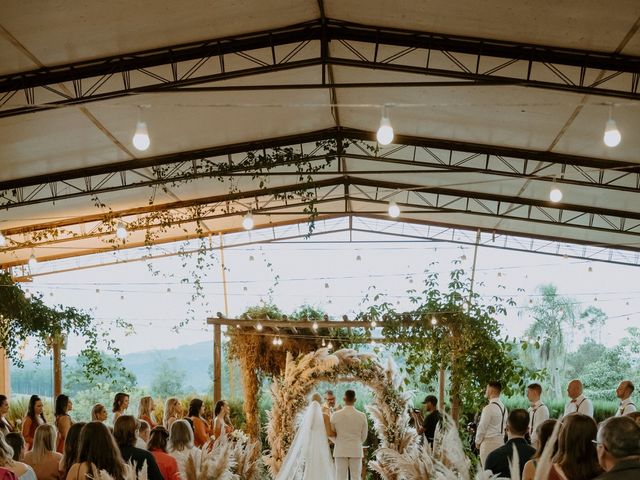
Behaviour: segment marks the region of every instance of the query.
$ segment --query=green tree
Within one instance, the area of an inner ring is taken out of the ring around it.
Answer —
[[[77,357],[76,363],[63,370],[63,380],[65,392],[69,392],[70,395],[74,396],[83,391],[87,391],[92,389],[97,385],[101,385],[108,390],[121,391],[126,391],[130,390],[136,386],[137,382],[136,376],[130,371],[123,366],[119,360],[103,352],[98,352],[99,362],[104,366],[104,370],[101,374],[88,378],[86,374],[86,367],[85,363],[87,360],[84,356]]]
[[[580,319],[588,325],[590,330],[590,337],[599,343],[602,343],[602,329],[606,323],[607,317],[606,313],[601,309],[590,304],[580,315]]]
[[[172,360],[175,361],[175,358],[170,358],[160,362],[156,371],[156,373],[151,383],[151,392],[155,397],[166,398],[183,394],[185,388],[184,384],[186,376],[186,371],[174,367]]]

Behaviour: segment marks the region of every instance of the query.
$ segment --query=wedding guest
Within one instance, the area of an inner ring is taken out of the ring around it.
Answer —
[[[60,480],[61,474],[59,468],[62,455],[55,451],[57,432],[53,425],[45,424],[40,426],[36,429],[32,451],[25,453],[24,462],[33,468],[35,474],[38,480]]]
[[[170,430],[173,423],[182,417],[182,405],[177,398],[172,397],[167,399],[165,405],[163,417],[163,426],[168,430]]]
[[[155,404],[151,396],[145,396],[140,399],[139,407],[138,412],[138,419],[146,421],[149,427],[153,429],[156,425],[152,418],[152,413],[155,409]]]
[[[59,465],[59,469],[61,473],[61,478],[64,479],[75,462],[80,448],[80,438],[82,430],[86,423],[84,422],[73,423],[68,432],[65,441],[63,454]]]
[[[616,390],[616,395],[620,400],[620,405],[618,410],[615,416],[620,416],[627,415],[631,413],[636,412],[637,409],[634,403],[632,402],[631,397],[635,389],[634,385],[631,381],[627,380],[620,383]]]
[[[98,422],[105,422],[108,418],[108,414],[106,408],[103,404],[99,403],[94,405],[91,412],[91,421]]]
[[[323,406],[323,410],[326,414],[331,415],[337,410],[341,409],[341,406],[336,406],[336,398],[333,390],[327,390],[325,393],[325,402]]]
[[[123,415],[128,407],[129,403],[129,395],[125,393],[120,392],[115,395],[112,408],[113,416],[113,423],[115,426],[115,421],[122,415]]]
[[[597,435],[597,449],[598,461],[605,472],[597,480],[637,480],[640,476],[640,426],[628,417],[613,417],[602,423]]]
[[[151,430],[151,431],[148,443],[148,449],[154,457],[157,463],[164,480],[178,480],[180,476],[177,462],[175,458],[167,453],[167,446],[169,437],[169,433],[163,426],[157,426]]]
[[[219,400],[215,406],[213,424],[213,438],[216,439],[220,437],[223,432],[229,436],[234,429],[229,418],[230,412],[229,404],[223,400]]]
[[[32,468],[28,465],[22,462],[13,459],[13,450],[6,442],[3,436],[0,434],[0,467],[7,469],[14,473],[19,480],[36,480],[36,476]]]
[[[22,434],[25,439],[26,447],[27,451],[31,449],[33,444],[35,432],[38,426],[47,423],[44,414],[44,408],[42,400],[36,395],[32,395],[30,399],[26,415],[23,421],[22,430]]]
[[[200,447],[206,443],[209,439],[209,435],[210,427],[208,423],[204,418],[204,402],[200,399],[195,398],[191,400],[187,416],[192,421],[194,437],[194,444],[196,447]]]
[[[0,434],[6,435],[15,430],[15,427],[11,421],[7,417],[9,410],[9,405],[8,398],[4,395],[0,395]]]
[[[148,423],[144,420],[137,420],[136,441],[136,447],[143,449],[148,449],[147,443],[148,443],[150,432],[150,427]]]
[[[500,398],[502,387],[501,382],[489,382],[486,389],[485,395],[489,401],[488,405],[483,408],[477,429],[475,440],[476,446],[479,450],[479,454],[481,465],[484,465],[488,455],[494,450],[504,445],[504,436],[508,413],[506,408]]]
[[[583,385],[581,381],[576,379],[570,381],[567,388],[567,393],[571,400],[565,405],[564,416],[566,416],[574,413],[578,413],[589,416],[593,418],[593,405],[590,399],[586,398],[583,394]]]
[[[182,478],[186,479],[185,469],[189,457],[192,457],[197,471],[199,471],[202,451],[194,446],[194,436],[192,428],[186,420],[178,420],[172,423],[167,452],[176,459]]]
[[[24,439],[21,433],[11,432],[4,436],[6,442],[13,450],[13,460],[18,461],[23,461],[24,457],[26,453],[26,447]]]
[[[631,418],[633,420],[639,425],[640,425],[640,412],[633,412],[626,415]]]
[[[55,400],[55,424],[57,431],[56,451],[61,454],[64,452],[64,442],[70,428],[73,423],[68,413],[68,412],[72,410],[72,402],[68,396],[60,393]]]
[[[553,464],[549,473],[548,480],[590,480],[600,475],[602,471],[599,465],[594,441],[597,434],[597,425],[591,416],[578,413],[572,413],[563,418],[562,425],[558,439],[558,451],[553,460]]]
[[[528,411],[530,417],[529,426],[529,433],[531,441],[531,444],[536,445],[538,427],[547,420],[549,419],[550,415],[547,406],[541,401],[542,387],[539,383],[532,383],[527,388],[527,397],[530,403]]]
[[[135,447],[137,422],[134,416],[128,415],[120,415],[115,423],[113,435],[117,445],[125,462],[133,464],[138,474],[146,462],[148,480],[162,480],[162,476],[159,470],[156,462],[152,454],[146,450]]]
[[[491,452],[487,457],[484,469],[492,472],[502,478],[511,478],[509,463],[513,461],[514,449],[517,450],[519,462],[519,479],[522,475],[525,464],[534,456],[536,452],[535,448],[531,447],[525,438],[528,428],[530,419],[528,411],[521,409],[514,409],[508,416],[506,429],[508,437],[507,443]]]
[[[535,441],[536,452],[534,456],[525,464],[523,472],[522,480],[534,480],[538,464],[540,459],[549,440],[553,434],[554,429],[557,423],[557,420],[551,419],[544,422],[538,426],[536,434],[536,443]],[[553,449],[552,459],[557,451],[557,442]]]
[[[423,402],[423,406],[427,413],[427,414],[423,421],[419,415],[416,415],[417,434],[424,435],[427,441],[432,445],[434,440],[435,433],[438,425],[442,420],[442,416],[437,407],[438,400],[434,395],[428,395]]]
[[[99,471],[103,470],[115,480],[124,480],[130,478],[130,467],[126,465],[112,435],[106,425],[100,422],[90,422],[83,427],[80,434],[79,443],[79,448],[76,463],[73,463],[66,476],[66,480],[88,479],[87,475],[91,476],[93,466]]]

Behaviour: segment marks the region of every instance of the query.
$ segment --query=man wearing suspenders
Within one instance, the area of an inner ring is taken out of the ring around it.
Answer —
[[[529,431],[531,442],[531,444],[535,446],[537,438],[537,427],[549,418],[550,415],[547,407],[541,400],[542,386],[537,383],[532,383],[527,388],[527,397],[530,403],[530,406],[528,410],[529,416]]]
[[[486,392],[486,396],[489,401],[488,405],[483,408],[477,430],[475,440],[476,445],[479,450],[480,462],[484,466],[487,456],[494,450],[504,445],[505,429],[508,417],[508,413],[506,408],[500,399],[500,396],[502,387],[500,382],[490,382],[487,387]]]
[[[631,396],[634,391],[634,385],[631,381],[627,380],[620,383],[616,390],[616,395],[620,400],[620,406],[615,416],[620,416],[627,415],[633,412],[637,411],[636,405],[631,401]]]
[[[564,416],[576,413],[584,414],[593,418],[593,405],[591,401],[583,395],[583,386],[580,380],[574,379],[568,383],[567,393],[571,400],[565,407]]]

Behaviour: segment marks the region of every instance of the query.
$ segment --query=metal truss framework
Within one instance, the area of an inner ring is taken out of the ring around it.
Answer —
[[[340,85],[331,80],[327,66],[334,65],[401,72],[456,79],[463,84],[474,83],[507,84],[639,100],[640,58],[626,55],[544,46],[363,25],[325,18],[273,30],[172,46],[0,76],[0,118],[70,105],[75,105],[133,94],[173,90],[251,75],[311,66],[322,66],[320,79],[316,85],[290,85],[230,87],[226,89],[265,88],[314,88],[367,87],[366,83]],[[389,87],[425,86],[425,82],[384,83]],[[8,105],[12,100],[21,106]]]
[[[318,141],[334,139],[337,145],[349,145],[340,151],[340,158],[348,160],[363,160],[374,166],[364,170],[349,169],[350,175],[431,174],[453,172],[477,175],[487,175],[566,184],[640,194],[640,164],[521,149],[416,137],[398,136],[393,148],[378,154],[372,133],[341,128],[335,128],[300,135],[165,155],[82,170],[74,170],[50,175],[0,182],[0,208],[9,209],[85,196],[96,196],[122,190],[171,184],[174,185],[217,176],[215,165],[240,165],[249,151],[265,151],[278,147],[288,146],[305,155],[303,161],[322,162],[327,160],[327,154],[314,143]],[[326,169],[313,174],[318,177],[339,175],[343,173],[343,163],[336,161]],[[291,177],[300,176],[297,172],[284,165],[271,170],[265,175]],[[257,170],[238,167],[225,173],[223,177],[254,176]]]

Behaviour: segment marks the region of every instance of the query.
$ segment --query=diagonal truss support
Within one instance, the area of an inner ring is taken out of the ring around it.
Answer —
[[[273,30],[166,47],[71,64],[55,66],[0,76],[0,117],[16,115],[136,94],[173,90],[288,69],[322,65],[316,88],[328,88],[322,73],[327,65],[336,65],[402,72],[475,82],[485,82],[523,86],[639,100],[640,58],[621,54],[580,50],[363,25],[325,18]],[[409,87],[412,82],[398,81],[387,86]],[[290,85],[290,88],[310,88],[303,85]],[[288,88],[287,83],[271,88]],[[333,84],[329,88],[340,88],[340,84]]]

